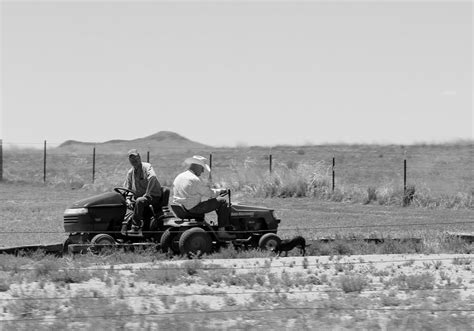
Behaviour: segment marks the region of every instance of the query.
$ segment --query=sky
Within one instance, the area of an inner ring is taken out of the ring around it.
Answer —
[[[161,131],[174,131],[192,140],[215,146],[341,143],[398,143],[437,142],[473,138],[473,6],[471,1],[376,2],[372,1],[216,1],[190,1],[50,2],[1,1],[1,116],[0,137],[5,144],[60,143],[69,139],[92,142],[143,137]]]

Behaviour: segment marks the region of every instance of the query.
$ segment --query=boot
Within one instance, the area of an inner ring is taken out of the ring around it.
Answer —
[[[139,234],[141,231],[142,226],[143,228],[143,222],[142,220],[137,222],[133,221],[130,232],[129,230],[128,233],[130,234]]]
[[[127,234],[128,226],[128,222],[126,221],[122,223],[121,233],[122,235],[126,235]]]

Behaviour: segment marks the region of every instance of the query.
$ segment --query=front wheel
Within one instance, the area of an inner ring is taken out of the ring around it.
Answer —
[[[182,254],[194,253],[206,254],[210,253],[212,249],[212,240],[209,234],[205,230],[201,228],[195,227],[185,231],[180,238],[179,243],[179,249]]]
[[[96,234],[91,240],[92,247],[91,245],[90,250],[93,253],[99,253],[103,247],[102,245],[108,246],[112,246],[116,244],[116,243],[115,239],[111,236],[107,234]]]
[[[96,245],[115,245],[116,243],[115,239],[111,236],[107,234],[98,234],[91,239],[91,244]]]
[[[274,250],[280,245],[281,241],[281,240],[278,235],[277,235],[273,233],[267,233],[260,238],[259,243],[259,248],[263,250]]]

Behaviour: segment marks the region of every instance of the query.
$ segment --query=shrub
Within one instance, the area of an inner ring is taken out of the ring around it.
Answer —
[[[354,250],[351,244],[344,240],[336,240],[334,243],[334,251],[338,253],[336,254],[343,255],[349,255],[353,254]]]
[[[381,304],[384,306],[399,306],[402,304],[402,300],[398,298],[397,297],[395,293],[390,293],[387,295],[383,294],[382,293],[380,298],[381,300]]]
[[[415,186],[408,186],[404,192],[403,199],[403,206],[407,206],[410,205],[413,201],[415,194]]]
[[[175,284],[183,278],[185,274],[184,269],[165,269],[142,270],[137,270],[135,273],[135,281],[143,281],[158,285],[169,284]]]
[[[345,293],[355,292],[359,292],[360,293],[367,285],[367,280],[364,276],[360,275],[345,275],[340,277],[339,281],[342,289]]]
[[[229,296],[225,296],[224,300],[227,307],[228,306],[235,306],[237,303],[236,299],[233,297]]]
[[[11,281],[12,280],[11,277],[9,277],[7,273],[3,272],[0,272],[0,292],[5,292],[9,290],[10,289]]]
[[[59,270],[52,272],[51,271],[50,278],[51,276],[51,281],[55,282],[66,283],[78,283],[85,282],[93,278],[92,274],[90,272],[78,269],[73,269],[69,270],[65,269],[66,270]]]
[[[367,204],[373,201],[375,201],[377,200],[376,189],[373,187],[368,187],[367,192],[367,200],[364,202],[367,203]]]
[[[392,279],[389,283],[396,285],[401,289],[410,290],[414,290],[433,289],[434,287],[435,279],[433,275],[429,272],[424,272],[424,273],[413,275],[407,275],[403,274],[396,277]]]
[[[52,273],[57,272],[60,267],[58,260],[44,259],[36,264],[34,267],[34,273],[35,277],[41,277],[48,276]]]
[[[455,265],[470,265],[472,261],[472,258],[465,258],[462,257],[458,258],[453,258],[452,264]]]
[[[192,276],[198,273],[198,269],[202,269],[203,264],[202,263],[201,261],[195,259],[193,260],[184,262],[182,266],[183,266],[185,270],[188,275]]]

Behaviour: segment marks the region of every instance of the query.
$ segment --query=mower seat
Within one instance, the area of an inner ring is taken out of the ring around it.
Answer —
[[[170,206],[173,212],[176,216],[177,217],[181,219],[187,219],[189,220],[194,219],[198,221],[203,221],[204,219],[204,214],[198,214],[189,212],[183,205],[179,204],[171,204]]]
[[[166,187],[162,187],[162,194],[160,202],[160,207],[167,207],[169,202],[170,190],[170,189]]]
[[[159,202],[153,205],[151,204],[150,206],[155,214],[158,213],[168,211],[168,207],[170,192],[169,188],[163,187],[161,188],[162,194],[159,201]]]

